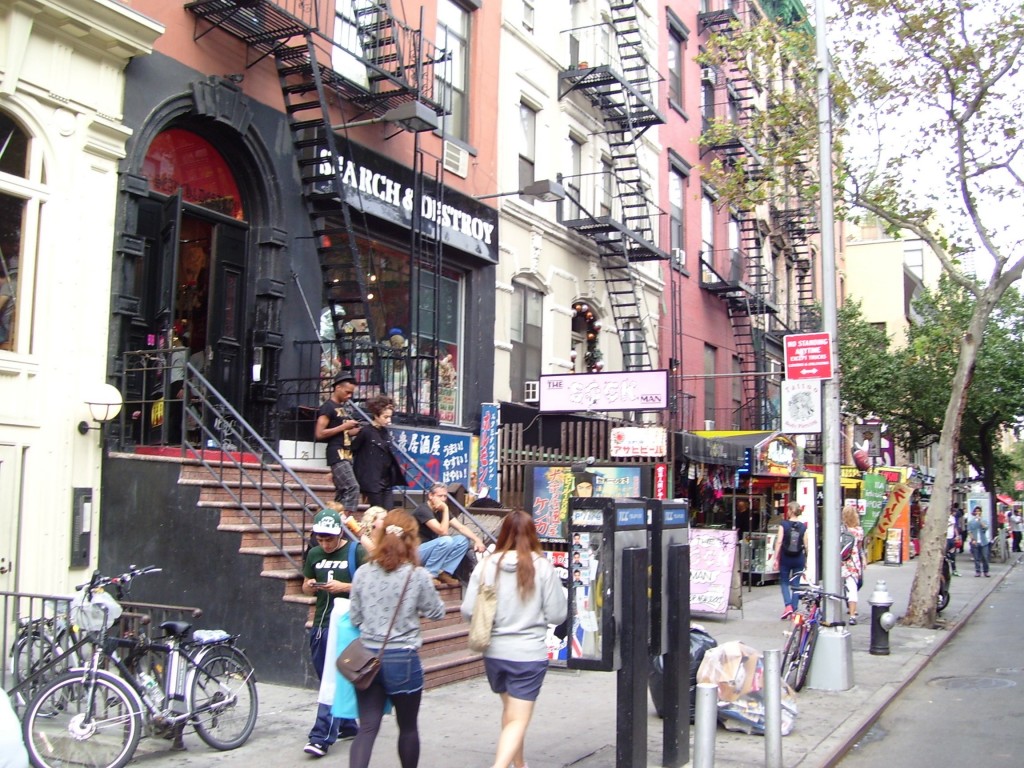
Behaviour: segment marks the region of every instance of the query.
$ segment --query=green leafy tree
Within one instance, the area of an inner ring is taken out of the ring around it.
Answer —
[[[955,338],[955,360],[942,413],[932,509],[950,508],[954,466],[962,431],[972,428],[963,418],[987,324],[1007,289],[1024,274],[1024,250],[1019,223],[1024,217],[1021,116],[1024,112],[1024,6],[1017,0],[837,0],[838,14],[829,24],[837,76],[833,84],[833,115],[844,118],[849,139],[833,148],[838,162],[837,208],[872,212],[894,232],[908,232],[923,240],[939,258],[950,280],[972,298],[970,312]],[[747,123],[749,140],[760,156],[775,141],[785,140],[793,150],[773,153],[764,170],[754,173],[742,163],[718,164],[716,171],[731,178],[731,204],[755,203],[767,183],[775,196],[796,189],[814,190],[813,172],[809,170],[817,129],[816,112],[794,106],[775,110]],[[919,627],[932,625],[945,535],[944,515],[929,515],[921,535],[922,547],[906,621]],[[734,54],[722,55],[721,62],[744,63],[751,72],[773,72],[778,65],[810,72],[817,65],[812,56],[793,60],[765,45],[751,45],[738,60]],[[815,91],[800,87],[787,97],[809,103]]]

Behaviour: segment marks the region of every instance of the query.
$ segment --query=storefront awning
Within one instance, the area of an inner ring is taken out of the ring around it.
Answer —
[[[1004,504],[1012,506],[1015,502],[1015,500],[1007,495],[1003,494],[997,494],[996,499]]]
[[[678,433],[680,454],[693,461],[724,466],[735,467],[743,466],[744,461],[743,447],[739,447],[727,441],[687,432]]]

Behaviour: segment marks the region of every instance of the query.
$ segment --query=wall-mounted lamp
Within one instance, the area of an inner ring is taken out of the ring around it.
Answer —
[[[123,404],[123,399],[119,390],[110,384],[104,383],[95,387],[84,400],[89,409],[92,421],[96,423],[96,426],[90,426],[89,422],[83,420],[79,423],[77,428],[80,434],[85,435],[91,430],[101,430],[103,424],[112,420],[119,414]]]
[[[332,130],[339,131],[352,128],[385,123],[395,123],[410,133],[417,133],[434,130],[439,127],[438,116],[434,111],[421,102],[417,101],[410,101],[401,104],[389,110],[379,117],[333,125]]]
[[[541,179],[533,182],[516,191],[476,196],[475,200],[482,200],[513,195],[529,196],[545,202],[554,202],[566,199],[566,194],[562,185],[549,179]]]

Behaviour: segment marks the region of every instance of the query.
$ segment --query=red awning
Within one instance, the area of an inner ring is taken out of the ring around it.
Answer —
[[[997,500],[1004,504],[1012,506],[1015,502],[1015,500],[1007,495],[997,494]]]

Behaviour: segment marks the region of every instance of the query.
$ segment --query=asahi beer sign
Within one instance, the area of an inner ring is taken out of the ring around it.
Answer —
[[[541,375],[539,389],[539,406],[541,412],[663,410],[668,408],[668,372],[664,370],[581,374]]]
[[[666,430],[660,427],[623,427],[612,429],[610,437],[610,457],[665,457],[667,447]]]

